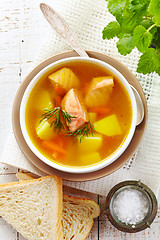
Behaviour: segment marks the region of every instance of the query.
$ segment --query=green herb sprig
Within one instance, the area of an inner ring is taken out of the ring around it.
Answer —
[[[71,119],[76,117],[72,116],[63,110],[58,106],[53,109],[54,108],[48,109],[44,109],[44,113],[40,116],[41,120],[39,121],[42,122],[44,120],[48,120],[53,117],[53,121],[51,122],[50,127],[54,126],[54,128],[60,132],[63,130],[64,130],[64,126],[62,122],[61,121],[60,114],[62,114],[64,121],[66,124],[71,122]]]
[[[119,40],[118,39],[117,46],[118,50],[121,55],[127,55],[136,47],[142,54],[140,57],[137,68],[137,72],[145,74],[150,73],[156,71],[160,76],[160,0],[106,0],[108,3],[108,9],[111,14],[116,17],[116,21],[111,22],[104,28],[103,32],[103,39],[110,39],[116,36]]]
[[[54,117],[54,120],[51,122],[50,127],[55,126],[53,127],[59,131],[57,132],[63,131],[61,130],[65,128],[64,127],[60,119],[60,111],[61,111],[60,107],[56,107],[53,109],[44,109],[44,113],[40,116],[41,120],[39,121],[42,122],[44,120],[48,120],[53,117]]]
[[[84,136],[93,135],[94,132],[96,131],[93,125],[89,122],[87,123],[83,126],[83,127],[72,132],[71,131],[67,131],[67,136],[75,136],[77,140],[78,137],[80,141],[81,142]]]
[[[60,114],[62,114],[63,120],[64,118],[64,122],[67,126],[68,123],[71,123],[71,119],[73,118],[77,118],[74,116],[72,116],[65,111],[63,110],[58,106],[58,107],[48,109],[44,109],[44,113],[40,116],[41,120],[39,121],[41,122],[44,120],[48,120],[53,117],[53,121],[51,121],[50,127],[54,127],[58,132],[63,132],[65,136],[75,136],[77,139],[79,136],[80,141],[80,143],[84,136],[88,136],[90,134],[94,135],[92,134],[96,131],[95,130],[93,126],[90,122],[88,122],[81,128],[77,129],[77,130],[72,132],[67,130],[64,129],[66,129],[64,125],[61,120]]]
[[[71,119],[73,118],[77,118],[74,116],[72,116],[63,110],[59,107],[60,106],[54,108],[48,109],[44,109],[44,113],[39,117],[41,118],[40,123],[44,120],[48,120],[53,117],[53,119],[51,122],[50,127],[54,127],[58,132],[58,133],[63,131],[65,132],[63,132],[65,136],[75,136],[77,139],[79,136],[80,142],[86,134],[87,137],[90,134],[94,135],[92,134],[96,131],[95,130],[93,126],[90,122],[86,123],[82,128],[78,129],[77,130],[72,132],[67,130],[64,129],[66,129],[64,125],[61,120],[60,114],[62,114],[63,120],[64,118],[64,122],[67,126],[68,123],[71,123]]]

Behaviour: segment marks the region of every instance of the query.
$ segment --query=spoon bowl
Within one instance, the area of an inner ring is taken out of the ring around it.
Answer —
[[[137,90],[131,85],[130,86],[132,89],[136,100],[137,108],[137,120],[136,124],[137,126],[143,121],[144,115],[144,106],[141,98]]]

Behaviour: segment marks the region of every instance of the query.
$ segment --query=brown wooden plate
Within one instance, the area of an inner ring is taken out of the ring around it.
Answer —
[[[100,170],[93,172],[89,173],[77,174],[63,172],[53,168],[46,164],[35,155],[30,149],[26,143],[24,139],[21,131],[19,115],[21,100],[23,96],[25,90],[28,85],[35,75],[45,67],[50,64],[58,60],[65,58],[78,56],[75,51],[71,51],[62,53],[49,58],[40,64],[30,72],[28,76],[24,79],[19,88],[15,97],[13,105],[12,116],[12,120],[13,130],[18,144],[20,148],[26,157],[38,168],[42,171],[48,174],[54,174],[59,176],[66,180],[79,181],[84,181],[97,179],[103,177],[112,173],[122,167],[132,156],[135,152],[139,145],[142,139],[145,130],[147,118],[147,106],[144,94],[141,86],[136,78],[122,63],[115,59],[111,57],[101,53],[90,51],[87,52],[90,57],[98,59],[108,63],[118,70],[125,77],[129,83],[135,87],[139,93],[142,99],[144,106],[144,110],[145,114],[142,123],[136,127],[135,133],[132,140],[130,144],[126,150],[118,159],[108,166]]]

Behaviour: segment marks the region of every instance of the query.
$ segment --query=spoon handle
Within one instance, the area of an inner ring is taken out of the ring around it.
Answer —
[[[69,45],[82,57],[89,57],[82,47],[81,46],[74,35],[71,29],[64,19],[56,12],[46,4],[42,3],[40,4],[40,8],[44,15],[47,20],[50,24],[60,36],[64,38]]]

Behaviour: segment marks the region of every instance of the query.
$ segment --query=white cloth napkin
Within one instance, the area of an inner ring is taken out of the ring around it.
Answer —
[[[114,19],[112,15],[107,10],[107,3],[103,0],[60,0],[54,0],[54,3],[50,5],[57,10],[65,19],[73,30],[84,49],[97,51],[105,53],[119,60],[129,68],[137,78],[141,84],[147,100],[148,110],[148,121],[147,130],[142,143],[137,152],[125,166],[110,175],[97,180],[81,182],[64,181],[64,184],[87,191],[103,195],[107,195],[108,192],[115,184],[125,180],[140,180],[151,188],[158,198],[160,182],[160,77],[155,73],[145,75],[136,73],[136,67],[140,55],[135,48],[132,53],[124,57],[119,54],[116,47],[116,43],[117,39],[115,38],[111,40],[102,40],[102,31],[106,24]],[[17,168],[26,170],[42,176],[42,172],[33,165],[23,154],[19,148],[13,133],[11,133],[1,156],[0,162],[8,164]],[[70,49],[66,42],[57,35],[53,29],[49,28],[47,42],[45,42],[35,63],[37,63],[57,53],[63,52]]]

